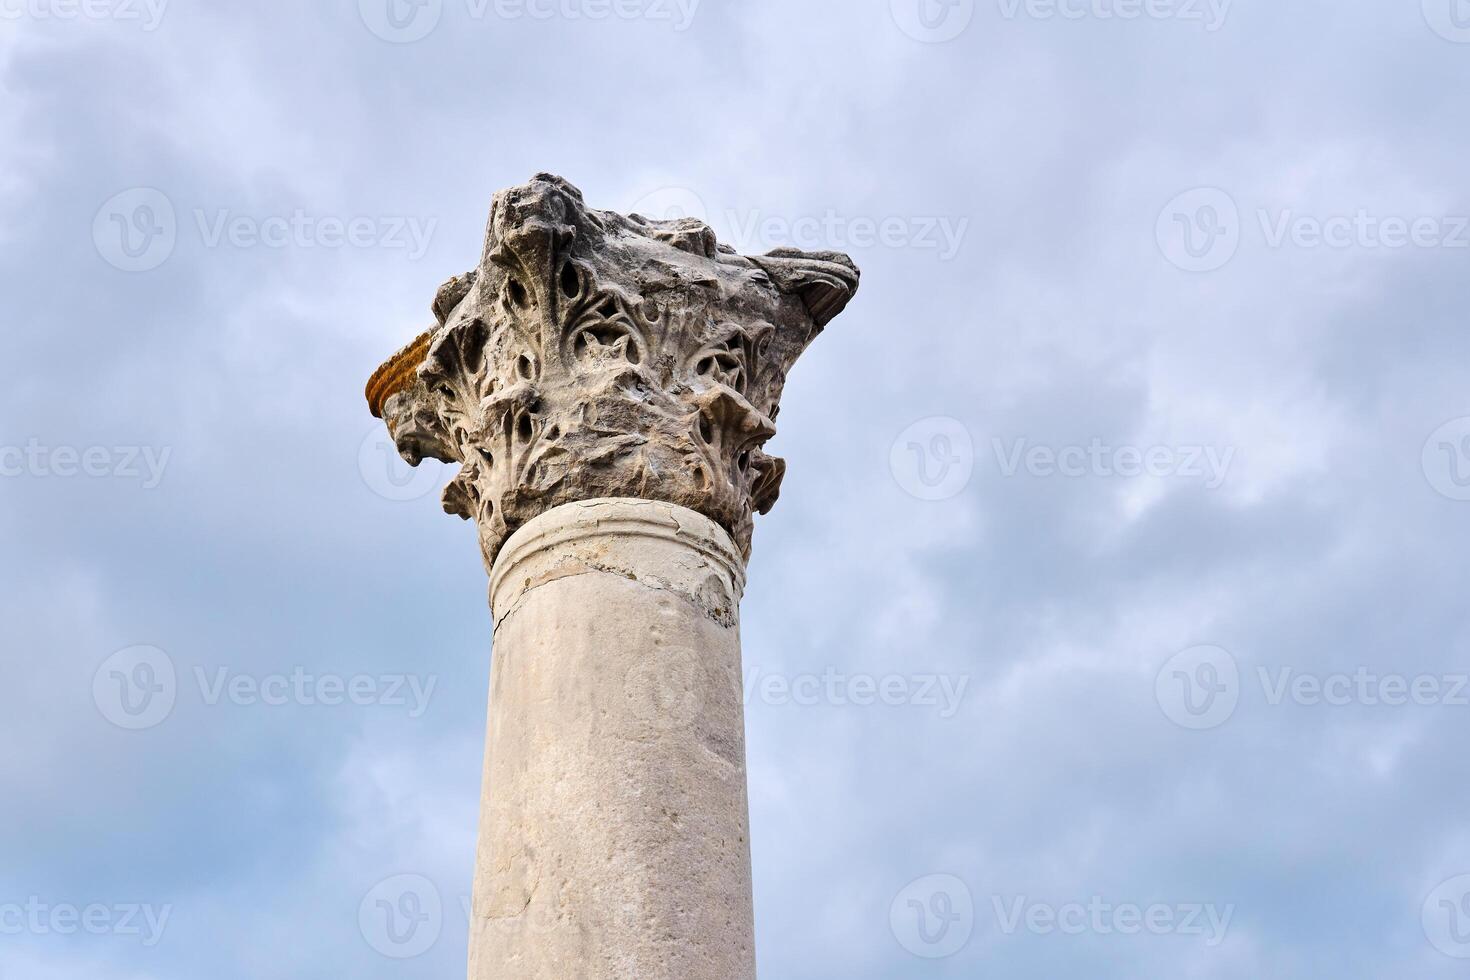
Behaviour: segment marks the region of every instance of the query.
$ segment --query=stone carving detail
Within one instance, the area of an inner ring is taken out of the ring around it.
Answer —
[[[495,196],[480,267],[441,286],[432,308],[438,324],[381,367],[367,386],[373,413],[385,419],[402,456],[416,466],[424,457],[462,464],[443,496],[446,511],[477,521],[487,568],[508,536],[530,519],[560,504],[596,498],[629,497],[666,501],[696,510],[725,527],[748,558],[754,512],[767,513],[777,498],[786,464],[762,450],[773,434],[786,373],[816,335],[844,308],[858,286],[859,271],[845,254],[782,249],[760,257],[740,257],[697,219],[657,221],[586,208],[580,192],[563,178],[545,174]]]

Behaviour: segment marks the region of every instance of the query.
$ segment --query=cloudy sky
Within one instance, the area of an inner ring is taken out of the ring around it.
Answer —
[[[483,572],[472,530],[438,509],[445,470],[394,467],[360,393],[370,370],[427,323],[436,285],[475,265],[491,194],[543,170],[566,175],[594,206],[701,216],[742,252],[791,245],[848,250],[864,269],[863,291],[793,371],[773,449],[792,464],[779,507],[759,522],[743,618],[759,956],[765,978],[1462,978],[1470,955],[1470,641],[1465,598],[1470,549],[1470,191],[1466,184],[1470,6],[1463,0],[800,0],[0,0],[0,613],[0,976],[8,980],[216,980],[453,977],[463,972],[491,641]]]

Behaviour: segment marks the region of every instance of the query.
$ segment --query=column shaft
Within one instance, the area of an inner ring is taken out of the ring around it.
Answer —
[[[514,532],[498,556],[490,578],[495,630],[487,744],[471,935],[469,980],[739,980],[755,976],[738,605],[743,587],[743,561],[729,534],[707,518],[681,506],[644,500],[605,499],[557,506]]]

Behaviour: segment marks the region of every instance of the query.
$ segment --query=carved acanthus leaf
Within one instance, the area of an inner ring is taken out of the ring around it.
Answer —
[[[402,454],[412,463],[429,457],[463,464],[444,494],[445,510],[477,522],[487,564],[516,527],[561,503],[604,497],[639,497],[686,505],[723,525],[748,555],[754,512],[766,513],[777,499],[786,464],[762,451],[772,436],[787,372],[811,340],[848,302],[858,286],[859,271],[844,254],[781,249],[762,257],[742,258],[718,243],[709,227],[692,219],[662,222],[587,209],[578,190],[559,177],[544,174],[495,196],[480,267],[441,286],[432,308],[438,325],[378,371],[368,389],[374,412],[385,417]]]

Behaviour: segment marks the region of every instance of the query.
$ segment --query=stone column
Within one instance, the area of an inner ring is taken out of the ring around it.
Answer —
[[[743,563],[729,535],[702,515],[678,506],[642,500],[602,500],[560,505],[514,533],[497,560],[491,582],[495,640],[470,977],[753,977],[754,954],[739,641],[735,617],[743,581]]]
[[[698,220],[657,221],[587,209],[578,190],[560,178],[545,174],[495,196],[481,265],[443,285],[433,305],[437,324],[378,370],[367,395],[408,461],[433,458],[462,464],[443,496],[446,510],[475,521],[490,581],[495,630],[485,774],[471,929],[469,980],[604,978],[728,980],[755,976],[738,611],[755,514],[774,505],[785,466],[766,453],[788,368],[857,289],[858,272],[846,255],[779,250],[761,257],[739,257]]]

